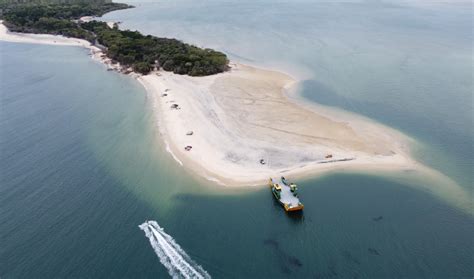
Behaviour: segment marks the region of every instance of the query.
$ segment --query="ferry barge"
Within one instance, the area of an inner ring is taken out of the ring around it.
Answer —
[[[297,185],[288,181],[282,176],[280,180],[280,183],[276,182],[276,179],[270,178],[269,181],[269,185],[271,189],[272,193],[275,198],[284,208],[286,212],[294,211],[298,211],[303,210],[304,206],[300,201],[298,196],[298,192]]]

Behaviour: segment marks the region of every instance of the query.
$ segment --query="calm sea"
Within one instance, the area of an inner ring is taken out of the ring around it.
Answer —
[[[298,182],[306,210],[300,215],[286,215],[265,187],[254,189],[227,189],[199,181],[190,176],[169,156],[161,142],[146,92],[131,78],[112,72],[87,57],[88,51],[83,49],[0,42],[0,278],[27,278],[78,277],[85,278],[136,277],[165,278],[188,262],[217,278],[401,278],[470,278],[474,275],[473,208],[462,208],[447,197],[436,195],[403,177],[390,179],[373,175],[336,174]],[[167,1],[152,3],[134,3],[138,8],[108,14],[104,18],[123,21],[123,27],[161,36],[176,37],[195,44],[220,49],[238,61],[261,66],[280,68],[302,79],[301,94],[306,99],[356,112],[398,129],[417,140],[415,148],[417,158],[453,179],[466,191],[466,199],[472,201],[473,135],[472,126],[472,10],[469,4],[436,4],[420,2],[399,4],[298,1]],[[156,220],[165,231],[152,240],[160,242],[157,251],[181,260],[165,267],[139,226],[146,220]]]

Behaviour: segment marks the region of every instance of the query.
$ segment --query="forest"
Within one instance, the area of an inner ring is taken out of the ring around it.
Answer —
[[[121,30],[115,25],[112,29],[105,22],[97,21],[83,22],[78,19],[84,16],[99,16],[114,10],[130,8],[130,5],[115,3],[103,3],[101,4],[66,4],[34,5],[30,4],[2,7],[4,23],[10,31],[26,33],[44,33],[84,39],[94,44],[99,44],[106,47],[105,53],[109,58],[127,67],[131,67],[138,73],[147,74],[154,69],[161,69],[179,74],[184,74],[194,76],[202,76],[215,74],[228,70],[228,58],[224,53],[209,49],[200,48],[174,39],[157,37],[149,35],[144,35],[137,31]]]

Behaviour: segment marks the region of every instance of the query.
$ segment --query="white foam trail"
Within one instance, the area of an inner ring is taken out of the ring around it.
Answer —
[[[144,231],[160,261],[167,269],[170,275],[174,278],[211,278],[211,276],[200,266],[194,262],[180,246],[176,243],[172,237],[164,232],[163,228],[160,227],[156,221],[148,221],[138,226],[140,229]]]

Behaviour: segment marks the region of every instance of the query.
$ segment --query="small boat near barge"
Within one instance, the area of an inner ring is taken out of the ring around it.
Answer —
[[[294,211],[298,211],[303,210],[304,206],[300,201],[298,196],[298,192],[297,185],[293,183],[291,183],[282,176],[280,180],[281,183],[276,182],[276,179],[270,178],[269,181],[269,185],[271,189],[272,193],[275,198],[284,208],[286,212]]]

